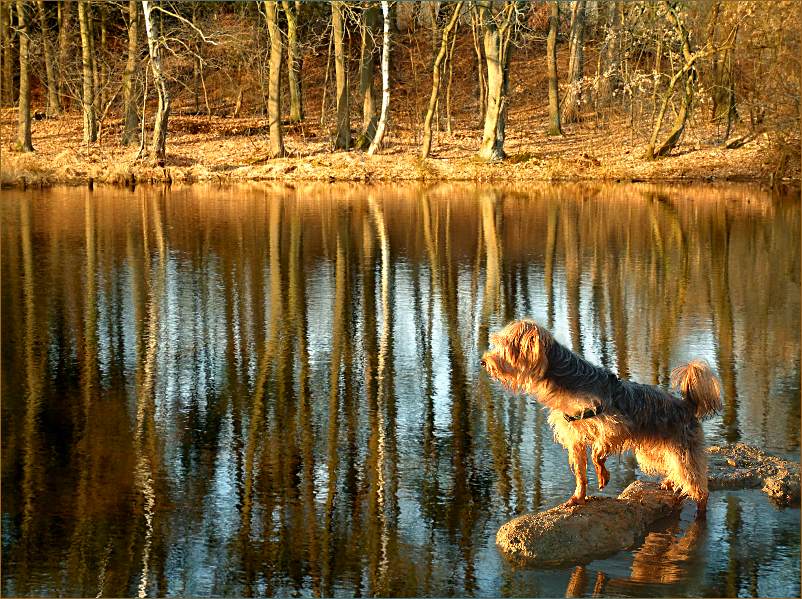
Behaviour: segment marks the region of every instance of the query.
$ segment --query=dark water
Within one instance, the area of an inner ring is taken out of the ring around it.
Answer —
[[[800,209],[797,197],[777,197],[752,187],[547,186],[518,190],[446,186],[423,189],[309,186],[292,189],[253,186],[236,188],[12,191],[2,192],[2,592],[6,595],[136,596],[141,595],[470,595],[800,596],[800,511],[775,508],[760,491],[713,492],[706,524],[693,521],[693,506],[658,526],[637,548],[581,567],[525,571],[510,566],[494,547],[495,531],[511,516],[560,504],[574,489],[564,449],[554,443],[542,409],[528,399],[507,394],[480,373],[478,359],[490,332],[512,318],[530,316],[551,327],[559,340],[626,377],[665,384],[671,367],[692,356],[706,356],[722,378],[726,408],[704,426],[709,443],[743,440],[784,455],[800,452]],[[611,496],[640,475],[631,457],[611,458]]]

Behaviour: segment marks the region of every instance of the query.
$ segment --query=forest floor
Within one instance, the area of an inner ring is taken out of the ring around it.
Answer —
[[[389,181],[413,180],[516,181],[626,180],[637,181],[784,180],[798,182],[800,177],[799,159],[781,157],[765,134],[739,148],[729,150],[715,141],[719,132],[698,109],[678,147],[669,156],[651,161],[643,157],[652,118],[642,109],[637,119],[625,114],[585,115],[583,122],[563,125],[564,136],[546,136],[547,102],[544,57],[533,52],[515,54],[511,70],[511,98],[506,129],[506,161],[488,164],[475,158],[481,139],[473,78],[454,76],[452,133],[445,133],[445,110],[441,111],[441,131],[435,133],[431,158],[419,159],[423,115],[432,80],[419,64],[417,70],[401,65],[393,77],[389,130],[383,148],[373,157],[360,150],[334,151],[331,104],[321,127],[321,87],[323,64],[304,64],[306,122],[285,127],[284,143],[290,156],[269,160],[266,120],[262,115],[227,116],[234,110],[214,108],[212,116],[192,114],[186,101],[177,101],[169,122],[166,167],[156,167],[148,160],[137,160],[138,146],[120,146],[121,122],[119,116],[110,117],[102,124],[100,141],[88,146],[82,143],[82,120],[79,108],[55,118],[32,121],[34,153],[13,152],[17,116],[15,108],[0,108],[0,186],[43,186],[61,184],[156,182],[233,182],[250,180]],[[465,65],[456,62],[454,72],[473,72],[468,51],[459,53]],[[352,96],[352,132],[358,135],[360,107]],[[44,111],[43,99],[34,95],[34,111]]]

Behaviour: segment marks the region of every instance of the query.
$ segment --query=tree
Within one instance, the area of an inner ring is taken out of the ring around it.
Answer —
[[[142,5],[144,17],[150,64],[158,99],[157,110],[154,120],[153,140],[151,150],[151,159],[163,167],[166,159],[166,142],[168,131],[168,122],[171,105],[171,100],[162,68],[161,57],[161,33],[158,29],[152,14],[153,9],[152,2],[148,0],[143,0]]]
[[[50,32],[47,23],[45,4],[44,0],[37,0],[37,8],[40,27],[42,38],[42,43],[47,81],[47,94],[46,115],[53,116],[59,113],[61,109],[59,100],[56,70],[50,37]]]
[[[350,122],[350,112],[348,86],[348,72],[346,67],[344,41],[344,19],[342,2],[338,0],[332,0],[331,5],[332,29],[335,63],[337,125],[336,130],[335,149],[349,150],[351,145]]]
[[[371,3],[362,11],[360,64],[359,68],[360,80],[359,93],[362,104],[362,130],[355,145],[361,149],[367,147],[372,141],[376,131],[378,117],[375,104],[374,81],[374,70],[376,42],[376,27],[378,15],[378,7]]]
[[[448,23],[443,29],[439,51],[435,58],[432,70],[433,74],[432,87],[427,112],[424,121],[423,140],[421,148],[421,158],[427,158],[431,152],[432,132],[432,121],[434,116],[440,89],[441,69],[441,65],[447,53],[449,45],[449,37],[455,26],[460,15],[464,2],[461,0],[455,3],[453,15]]]
[[[562,135],[560,122],[556,50],[557,32],[559,24],[559,7],[558,0],[552,0],[551,7],[551,12],[549,20],[549,30],[547,40],[547,46],[549,114],[549,123],[547,131],[547,135]]]
[[[25,0],[17,0],[17,11],[19,35],[19,53],[20,67],[18,115],[17,149],[24,152],[30,152],[34,150],[31,135],[31,96],[29,66],[29,42]]]
[[[122,82],[123,94],[123,132],[121,142],[123,146],[128,145],[135,139],[138,126],[137,99],[134,90],[135,73],[138,56],[138,0],[129,0],[128,9],[128,54]]]
[[[574,122],[578,120],[582,101],[582,85],[584,74],[584,40],[586,5],[588,0],[577,0],[575,3],[571,27],[569,48],[568,87],[561,106],[561,118],[563,122]]]
[[[494,10],[491,0],[481,0],[477,3],[484,32],[483,44],[485,53],[487,74],[487,105],[484,123],[483,137],[478,154],[480,158],[486,161],[503,160],[506,156],[503,147],[504,143],[509,81],[509,62],[512,45],[511,40],[517,20],[517,12],[516,1],[506,0],[499,10]]]
[[[610,10],[606,34],[602,49],[599,55],[599,67],[596,74],[601,77],[598,94],[599,98],[608,103],[622,86],[621,69],[622,39],[622,32],[624,8],[623,0],[614,0],[610,5]]]
[[[289,121],[293,123],[302,121],[304,117],[303,108],[301,80],[301,56],[298,32],[298,20],[301,4],[300,0],[283,0],[282,4],[287,22],[287,56],[290,109]]]
[[[93,76],[94,57],[91,48],[91,35],[89,21],[89,13],[88,0],[78,0],[78,10],[80,29],[82,53],[82,94],[81,98],[83,119],[83,143],[93,143],[97,140],[98,130],[97,117],[95,109],[95,90]]]
[[[270,40],[269,76],[268,91],[268,115],[270,135],[270,153],[271,157],[285,156],[286,152],[283,143],[283,135],[281,123],[281,91],[280,86],[283,49],[281,34],[278,24],[278,6],[276,0],[266,0],[264,5]]]
[[[388,0],[382,0],[383,28],[383,38],[381,67],[382,75],[382,101],[381,112],[375,136],[368,150],[368,155],[372,155],[375,153],[382,142],[386,129],[388,117],[390,93],[389,86],[390,36],[390,12]]]
[[[11,105],[14,101],[14,30],[12,22],[13,1],[0,2],[0,35],[2,35],[2,77],[0,80],[0,85],[2,88],[2,103],[5,105]]]

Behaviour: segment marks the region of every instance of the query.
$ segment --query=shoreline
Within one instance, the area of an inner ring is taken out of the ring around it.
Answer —
[[[313,128],[294,130],[285,137],[290,156],[270,159],[267,135],[256,132],[264,120],[258,117],[226,118],[176,114],[171,120],[165,167],[156,166],[147,159],[136,160],[138,147],[122,147],[118,142],[118,121],[108,123],[99,142],[86,147],[81,141],[81,115],[70,114],[33,123],[34,153],[21,153],[12,150],[14,110],[0,110],[0,188],[16,188],[110,184],[123,187],[144,184],[182,183],[307,182],[470,182],[477,183],[532,182],[605,182],[688,183],[736,182],[800,187],[800,165],[776,155],[767,137],[756,138],[739,148],[728,149],[710,142],[711,136],[690,136],[675,154],[653,160],[645,160],[641,140],[627,131],[614,135],[609,131],[584,124],[568,125],[564,137],[548,137],[532,119],[519,122],[505,144],[507,159],[489,164],[475,157],[482,132],[468,127],[440,134],[431,157],[421,160],[415,132],[398,125],[378,154],[370,156],[360,150],[331,151],[329,138]]]

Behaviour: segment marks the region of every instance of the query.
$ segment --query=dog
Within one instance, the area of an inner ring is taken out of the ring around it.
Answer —
[[[605,487],[611,477],[604,464],[607,456],[633,450],[640,467],[647,474],[664,476],[661,487],[696,501],[698,515],[704,515],[708,501],[707,464],[704,437],[700,420],[721,410],[720,383],[705,360],[696,359],[671,371],[671,385],[681,396],[675,395],[660,387],[620,379],[608,369],[594,365],[557,342],[547,329],[527,319],[510,322],[500,332],[490,335],[491,346],[479,362],[488,375],[511,390],[532,395],[542,404],[550,409],[549,420],[556,440],[568,450],[570,464],[576,480],[576,489],[566,505],[585,504],[587,488],[587,449],[589,445],[600,489]]]

